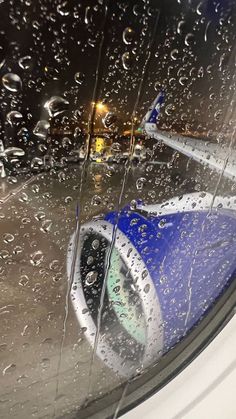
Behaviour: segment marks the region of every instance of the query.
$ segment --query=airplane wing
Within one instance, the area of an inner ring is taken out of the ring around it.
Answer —
[[[196,161],[208,166],[213,169],[219,172],[223,172],[225,177],[235,180],[236,174],[236,150],[231,150],[229,143],[223,145],[206,140],[177,135],[173,135],[168,132],[158,130],[156,122],[160,112],[156,113],[156,107],[160,98],[159,94],[153,104],[153,108],[149,110],[144,119],[145,120],[144,127],[146,134],[155,139],[162,142],[176,151],[180,152]]]

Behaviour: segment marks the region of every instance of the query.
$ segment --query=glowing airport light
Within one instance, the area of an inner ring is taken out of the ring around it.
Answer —
[[[98,101],[100,102],[95,103],[97,102],[92,102],[92,105],[96,107],[96,110],[101,113],[102,112],[108,112],[108,108],[107,105],[102,102]]]

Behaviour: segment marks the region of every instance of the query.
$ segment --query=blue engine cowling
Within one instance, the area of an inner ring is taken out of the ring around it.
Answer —
[[[233,278],[236,268],[236,213],[235,198],[225,198],[217,197],[213,200],[210,194],[197,193],[175,198],[160,205],[148,206],[138,203],[135,208],[127,206],[118,213],[114,212],[108,213],[103,220],[97,219],[85,224],[81,229],[79,247],[72,290],[72,299],[79,322],[85,329],[89,341],[93,346],[96,332],[96,320],[102,286],[106,286],[106,295],[100,337],[97,353],[111,367],[123,375],[127,374],[130,368],[139,364],[146,366],[170,349],[190,331],[210,308]],[[68,255],[68,271],[71,269],[71,254]],[[110,254],[107,250],[113,241],[113,249]],[[73,238],[71,244],[71,253],[73,253]],[[106,272],[105,264],[109,266],[109,272]]]

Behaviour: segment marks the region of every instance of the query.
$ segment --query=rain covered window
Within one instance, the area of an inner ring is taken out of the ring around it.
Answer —
[[[234,0],[82,0],[0,0],[0,308],[1,324],[0,363],[0,416],[6,418],[33,418],[118,417],[134,383],[144,382],[155,366],[160,367],[198,328],[233,284],[236,267],[236,200],[235,101],[235,54],[236,6]],[[102,414],[104,406],[111,409]]]

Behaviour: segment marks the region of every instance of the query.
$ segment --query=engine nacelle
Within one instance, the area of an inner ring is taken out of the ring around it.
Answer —
[[[106,287],[97,354],[107,365],[123,376],[130,375],[135,368],[148,366],[171,348],[187,334],[200,320],[232,279],[236,268],[236,214],[235,197],[229,198],[216,197],[213,201],[212,195],[204,193],[194,193],[175,198],[158,205],[146,206],[140,203],[134,208],[127,206],[118,213],[114,212],[109,213],[102,219],[96,219],[81,226],[78,251],[76,259],[71,296],[73,304],[80,326],[86,328],[86,335],[91,345],[94,345],[97,326],[97,319],[102,287]],[[72,236],[68,256],[68,276],[71,272],[75,237]]]

